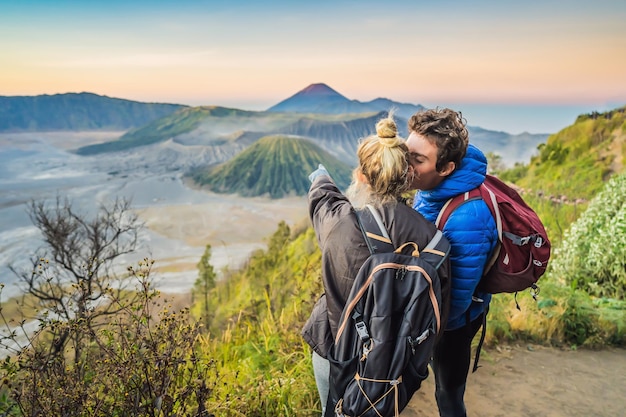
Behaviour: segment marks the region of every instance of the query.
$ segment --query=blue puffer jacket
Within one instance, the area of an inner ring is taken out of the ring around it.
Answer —
[[[468,308],[470,321],[478,317],[488,307],[492,294],[475,292],[487,261],[497,242],[497,231],[495,222],[485,202],[481,200],[472,200],[461,205],[452,213],[445,224],[443,232],[451,244],[452,283],[450,312],[446,330],[454,330],[467,324],[467,314]],[[487,160],[483,153],[473,145],[469,145],[466,155],[457,169],[434,189],[417,192],[413,207],[430,221],[434,223],[441,209],[448,199],[477,187],[484,182],[487,171]],[[476,297],[473,302],[472,295]]]

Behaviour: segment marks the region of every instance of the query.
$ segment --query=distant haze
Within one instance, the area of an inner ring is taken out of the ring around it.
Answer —
[[[577,116],[595,111],[601,112],[614,109],[625,103],[613,106],[603,105],[557,105],[535,104],[510,104],[502,103],[496,104],[454,103],[443,104],[439,103],[435,104],[427,103],[425,107],[448,107],[462,112],[469,125],[476,126],[491,130],[502,131],[514,134],[525,132],[534,133],[555,133],[574,123]]]
[[[555,133],[572,124],[579,115],[590,113],[594,111],[601,112],[610,110],[623,106],[626,102],[585,104],[501,103],[447,102],[422,102],[416,101],[409,104],[421,105],[428,108],[441,107],[447,107],[461,112],[470,126],[479,126],[485,129],[516,134],[525,132],[532,133]],[[225,100],[218,105],[248,110],[261,111],[274,106],[279,102],[255,101],[251,96],[250,100]],[[348,96],[349,99],[363,101],[362,97]],[[201,105],[201,103],[192,103],[186,102],[180,104],[195,105]],[[393,100],[398,101],[398,97],[384,97]],[[339,88],[338,93],[344,93]]]
[[[487,130],[503,131],[513,134],[518,134],[523,132],[552,134],[557,132],[573,123],[579,115],[596,111],[601,112],[620,107],[626,103],[604,104],[534,104],[488,103],[462,103],[440,102],[414,102],[428,108],[437,107],[448,107],[461,112],[470,126],[479,126]],[[277,102],[272,102],[249,100],[242,100],[236,101],[226,100],[218,105],[248,110],[265,110]],[[180,104],[195,105],[200,105],[186,102]],[[361,98],[349,96],[349,98],[359,100]],[[386,97],[395,101],[397,97]]]

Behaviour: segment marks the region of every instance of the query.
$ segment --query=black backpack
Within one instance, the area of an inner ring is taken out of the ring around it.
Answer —
[[[419,248],[415,242],[408,242],[395,249],[377,212],[369,205],[367,210],[356,213],[371,254],[360,268],[343,311],[334,343],[328,354],[330,365],[330,390],[325,417],[340,416],[396,416],[402,411],[428,374],[428,367],[437,335],[441,329],[441,287],[437,270],[449,254],[450,244],[439,230],[426,248]]]

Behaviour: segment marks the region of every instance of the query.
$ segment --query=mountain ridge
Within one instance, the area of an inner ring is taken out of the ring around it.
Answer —
[[[50,131],[125,130],[144,125],[155,120],[187,106],[179,104],[159,103],[147,103],[99,95],[87,92],[75,93],[47,94],[35,96],[0,96],[0,132]]]
[[[109,114],[114,120],[123,119],[132,113],[126,108],[130,103],[144,109],[153,104],[111,98],[90,93],[80,93],[85,100],[104,101],[98,106],[87,106],[86,109],[109,109],[105,111],[87,111],[81,102],[73,103],[75,108],[62,117],[75,122],[63,124],[67,129],[74,128],[100,130],[117,125],[115,130],[125,132],[116,140],[80,147],[74,151],[81,155],[94,155],[113,152],[143,152],[149,160],[149,153],[158,150],[146,147],[171,141],[189,149],[174,148],[181,159],[191,151],[190,146],[202,147],[191,161],[180,161],[175,163],[177,170],[198,163],[212,164],[222,162],[222,158],[232,155],[264,136],[275,134],[285,134],[305,137],[315,142],[332,154],[350,164],[356,164],[356,149],[359,139],[373,133],[376,120],[393,108],[400,135],[406,138],[408,118],[422,106],[398,102],[380,97],[365,103],[348,99],[324,83],[313,83],[281,102],[286,110],[296,100],[301,100],[303,112],[283,111],[251,111],[218,106],[200,106],[192,107],[180,105],[155,104],[164,114],[160,117],[152,118],[143,124],[137,122],[116,124],[101,120],[102,114]],[[503,164],[509,165],[521,161],[526,161],[534,154],[537,145],[545,141],[548,135],[511,135],[505,132],[496,132],[469,125],[470,141],[478,146],[486,153],[492,152],[501,154]],[[30,111],[21,111],[21,118],[30,118],[26,124],[28,130],[36,131],[46,125],[41,123],[36,113],[29,116]],[[69,97],[75,97],[74,92],[63,95],[45,96],[47,100],[59,100],[60,104]],[[116,117],[110,105],[119,105]],[[0,107],[0,125],[6,120]],[[324,112],[310,112],[319,108],[323,108]]]
[[[393,109],[396,115],[403,117],[407,119],[413,114],[425,108],[424,106],[418,104],[402,103],[385,98],[377,98],[368,102],[364,102],[349,99],[324,83],[314,83],[306,87],[295,94],[265,110],[271,112],[323,113],[327,114],[358,113],[377,111],[389,111]]]

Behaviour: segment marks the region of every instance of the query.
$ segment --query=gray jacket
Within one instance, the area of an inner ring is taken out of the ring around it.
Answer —
[[[352,206],[348,200],[340,191],[328,175],[321,175],[314,179],[308,194],[309,204],[309,213],[322,255],[322,276],[324,292],[314,307],[313,311],[302,332],[304,339],[317,353],[324,357],[335,338],[344,305],[349,295],[354,279],[360,267],[370,255]],[[395,248],[408,241],[416,242],[420,248],[425,247],[437,231],[436,227],[417,212],[403,202],[385,204],[377,208]],[[442,327],[444,326],[449,306],[450,276],[450,265],[447,259],[438,271],[442,290]]]

